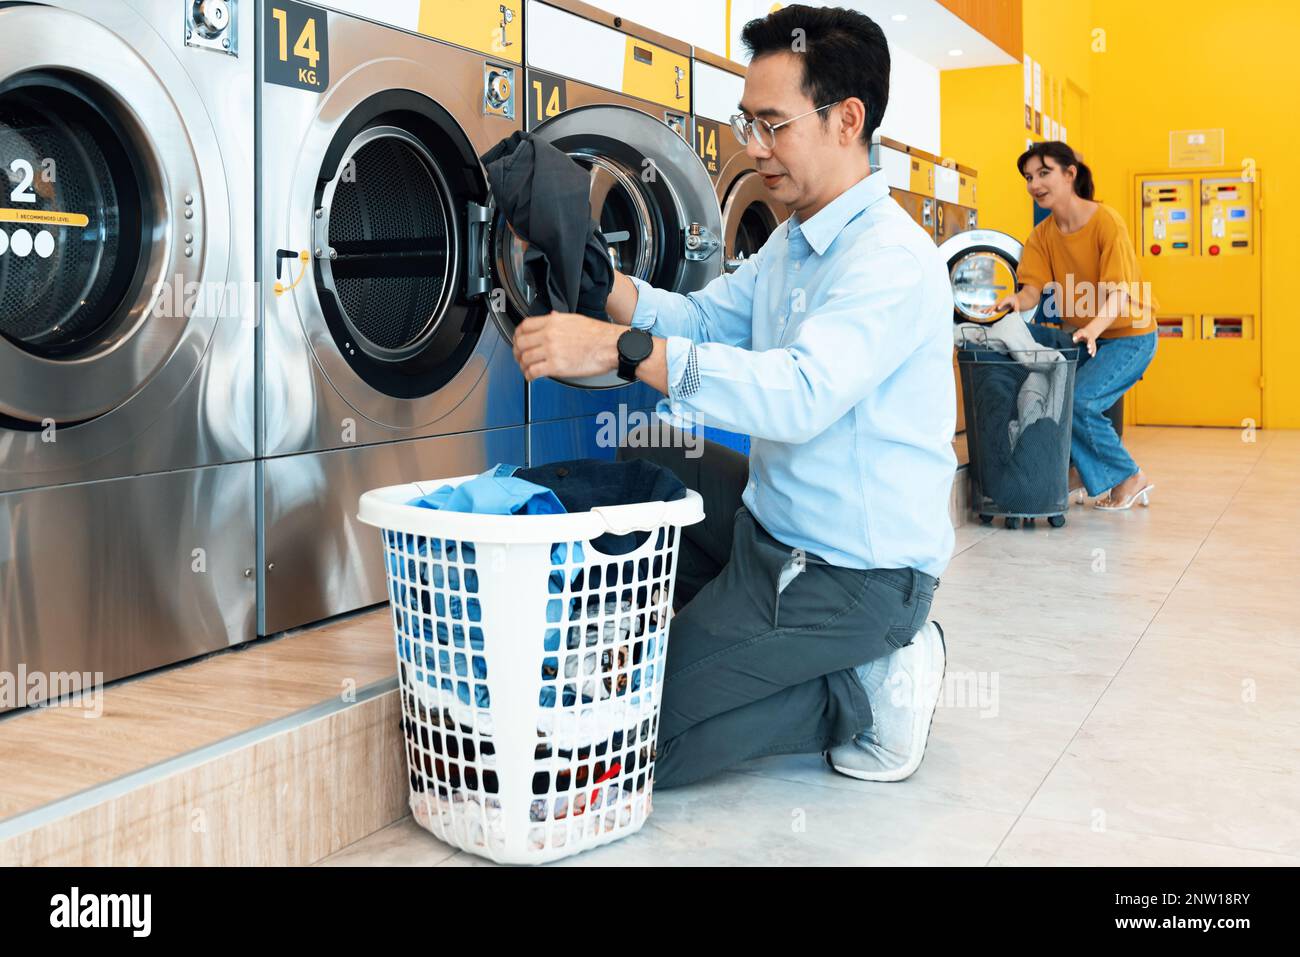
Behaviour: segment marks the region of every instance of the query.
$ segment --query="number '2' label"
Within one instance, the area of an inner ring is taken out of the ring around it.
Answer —
[[[263,40],[264,50],[264,75],[267,82],[314,91],[325,91],[329,82],[329,51],[327,14],[323,10],[289,0],[268,0],[264,6]]]

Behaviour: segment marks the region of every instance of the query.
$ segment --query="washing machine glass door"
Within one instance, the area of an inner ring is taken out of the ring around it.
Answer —
[[[469,362],[486,321],[486,312],[469,290],[466,255],[470,214],[486,197],[486,182],[476,156],[461,126],[442,105],[414,91],[395,89],[374,94],[356,103],[335,131],[320,164],[314,199],[314,269],[316,290],[332,348],[318,355],[338,388],[367,414],[382,421],[401,421],[403,401],[428,397],[442,389]],[[333,372],[340,356],[359,380]]]
[[[132,42],[129,17],[117,33],[70,11],[42,6],[0,6],[0,426],[19,429],[82,423],[120,407],[141,390],[167,361],[197,362],[221,305],[191,324],[201,292],[196,286],[204,259],[224,275],[225,243],[210,247],[197,224],[210,202],[224,212],[227,202],[220,176],[205,182],[194,145],[211,139],[179,112],[163,80],[177,69],[167,50],[149,51],[150,64]],[[157,45],[157,36],[140,20],[140,43]],[[178,208],[188,193],[191,223],[182,225]],[[88,51],[94,51],[95,76],[84,72]],[[187,336],[198,348],[176,355]]]
[[[772,203],[757,171],[749,170],[738,176],[727,192],[722,211],[727,271],[734,271],[746,260],[758,252],[785,217],[785,211]]]
[[[67,81],[47,75],[30,74],[0,91],[0,159],[8,159],[7,208],[0,215],[7,222],[0,243],[8,247],[0,261],[0,334],[30,355],[48,358],[72,357],[106,341],[122,318],[121,306],[136,280],[145,245],[138,165],[119,133],[91,97]]]
[[[993,307],[1000,298],[1016,290],[1018,265],[1022,249],[1021,243],[1012,237],[994,230],[971,230],[959,234],[941,245],[938,249],[947,262],[952,285],[955,322],[989,323],[1006,315],[1006,311],[995,312]]]
[[[570,110],[541,123],[532,135],[561,149],[590,172],[590,211],[605,238],[614,268],[662,288],[680,292],[695,291],[721,273],[721,212],[709,174],[690,146],[661,120],[634,108],[609,105],[591,105]],[[535,292],[523,266],[523,244],[498,217],[491,238],[495,280],[505,292],[504,308],[493,311],[504,333],[512,339],[516,324],[536,312]],[[607,388],[627,385],[612,372],[603,376],[560,380],[582,388]]]

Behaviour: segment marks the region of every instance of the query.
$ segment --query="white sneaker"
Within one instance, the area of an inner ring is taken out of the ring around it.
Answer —
[[[911,643],[887,656],[888,671],[875,693],[868,695],[873,714],[873,727],[858,734],[853,741],[826,752],[827,763],[836,771],[859,780],[889,782],[904,780],[917,770],[923,757],[931,725],[941,692],[946,663],[946,651],[943,633],[937,622],[931,621],[918,632]],[[876,669],[871,667],[871,678],[877,678]]]

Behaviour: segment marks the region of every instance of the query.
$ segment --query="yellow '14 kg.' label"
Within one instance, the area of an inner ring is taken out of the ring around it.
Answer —
[[[0,208],[0,222],[62,226],[83,228],[89,224],[89,218],[85,214],[53,211],[6,208]]]
[[[265,6],[264,31],[264,78],[269,82],[290,87],[320,92],[325,90],[329,83],[329,44],[327,15],[325,11],[288,0],[268,0]]]

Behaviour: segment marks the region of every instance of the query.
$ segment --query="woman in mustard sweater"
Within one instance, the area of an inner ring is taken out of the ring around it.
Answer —
[[[1076,379],[1071,458],[1078,477],[1071,475],[1072,491],[1080,482],[1090,496],[1106,495],[1094,503],[1100,509],[1123,510],[1137,502],[1146,506],[1154,486],[1129,454],[1105,412],[1138,381],[1154,357],[1157,341],[1153,297],[1141,278],[1137,257],[1123,220],[1115,210],[1094,200],[1092,172],[1066,143],[1039,142],[1019,157],[1017,165],[1035,202],[1051,214],[1034,228],[1024,247],[1018,271],[1019,291],[999,299],[994,311],[1011,308],[1022,312],[1036,307],[1045,290],[1055,293],[1046,317],[1063,325],[1061,330],[1036,324],[1029,326],[1038,342],[1055,347],[1082,346]]]

